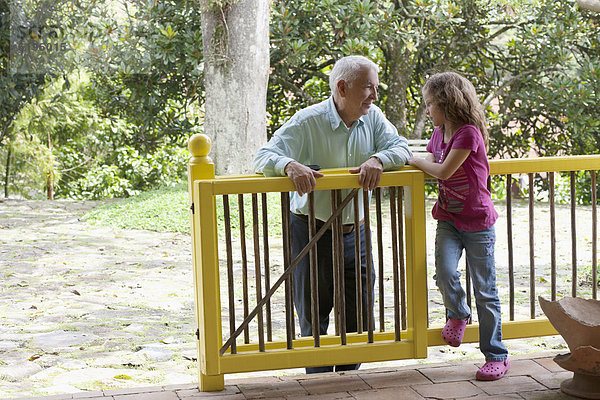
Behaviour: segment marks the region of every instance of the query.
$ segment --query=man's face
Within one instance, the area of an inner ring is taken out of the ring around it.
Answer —
[[[363,67],[358,77],[349,85],[345,85],[344,89],[345,107],[354,121],[363,115],[367,115],[373,101],[377,100],[378,76],[376,71],[367,67]]]

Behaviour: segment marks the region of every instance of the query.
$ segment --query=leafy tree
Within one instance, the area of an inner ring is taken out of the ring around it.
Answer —
[[[11,38],[11,25],[13,26],[11,19],[11,8],[8,1],[0,1],[0,146],[4,145],[10,135],[13,122],[21,107],[25,104],[39,92],[39,87],[45,82],[45,75],[36,73],[37,74],[25,73],[28,71],[20,71],[13,67],[19,62],[19,57],[16,51],[15,43],[19,43],[14,36]]]
[[[67,74],[73,65],[68,55],[71,50],[70,35],[73,26],[78,25],[77,6],[71,2],[63,0],[52,1],[48,0],[15,0],[0,2],[0,145],[6,148],[4,179],[4,194],[8,197],[8,183],[11,167],[17,145],[10,144],[15,134],[14,126],[18,114],[26,104],[40,94],[42,87],[49,81],[63,74]],[[46,182],[48,197],[53,197],[51,172],[47,171]]]
[[[492,66],[500,55],[494,39],[516,26],[516,18],[507,16],[497,4],[473,0],[447,1],[341,1],[317,0],[309,1],[288,0],[276,3],[271,32],[273,46],[271,64],[274,69],[269,102],[273,131],[297,109],[327,96],[326,71],[338,57],[350,54],[364,54],[380,64],[383,74],[381,93],[381,102],[389,118],[399,129],[400,134],[411,137],[421,137],[425,120],[425,111],[421,103],[420,89],[428,72],[435,69],[440,70],[451,68],[461,71],[482,84],[488,84],[493,77],[487,78],[486,70]]]
[[[15,117],[22,106],[27,106],[27,112],[21,114],[20,128],[27,132],[16,132],[10,152],[1,154],[6,196],[10,179],[12,189],[27,197],[39,192],[32,189],[39,186],[39,167],[47,170],[48,197],[52,197],[52,185],[57,181],[57,195],[75,197],[126,196],[169,181],[178,182],[185,174],[185,141],[200,124],[199,100],[202,96],[202,55],[199,7],[196,2],[180,0],[172,1],[108,1],[65,2],[72,6],[59,12],[41,0],[33,0],[21,3],[21,22],[15,26],[25,26],[32,19],[29,14],[40,8],[46,12],[48,24],[56,25],[55,21],[65,21],[64,29],[57,34],[62,41],[67,35],[71,51],[61,65],[44,62],[36,89],[28,98],[21,97],[19,107],[12,107]],[[70,79],[58,79],[61,74],[66,77],[74,63],[90,70],[92,82],[70,90]],[[13,75],[7,78],[7,87],[19,84]],[[30,79],[33,75],[29,69],[24,77]],[[10,166],[11,159],[16,170],[12,173]]]
[[[580,9],[572,2],[544,2],[539,8],[533,21],[519,29],[507,43],[508,51],[505,60],[504,84],[499,84],[497,92],[498,111],[493,114],[491,132],[494,139],[493,155],[520,157],[532,151],[544,156],[572,154],[597,154],[600,137],[600,83],[600,14]]]
[[[0,145],[7,139],[16,115],[22,106],[39,94],[41,87],[48,81],[69,73],[73,68],[74,60],[71,56],[75,32],[84,17],[83,9],[80,3],[66,0],[14,0],[10,1],[1,0],[0,5],[0,89]]]
[[[165,143],[149,152],[143,153],[117,139],[120,134],[133,135],[137,127],[115,116],[106,117],[95,101],[95,95],[88,76],[84,73],[74,73],[69,76],[69,89],[64,88],[64,79],[58,79],[43,89],[43,93],[22,109],[15,126],[15,133],[12,144],[18,168],[11,176],[11,192],[27,197],[37,197],[47,171],[51,174],[56,195],[60,197],[97,199],[115,197],[126,197],[154,187],[180,183],[185,174],[187,153],[183,147],[176,144]]]
[[[184,144],[191,132],[197,131],[201,122],[198,106],[203,103],[204,94],[202,85],[203,65],[200,7],[196,0],[140,1],[99,2],[90,12],[90,17],[82,28],[90,42],[89,50],[84,60],[85,64],[93,73],[92,78],[96,99],[106,115],[119,116],[139,128],[131,132],[123,132],[121,141],[143,153],[151,151],[165,142]]]
[[[467,76],[475,85],[490,114],[493,142],[490,155],[526,155],[531,147],[542,155],[588,153],[597,148],[598,44],[598,14],[580,10],[572,2],[512,2],[468,0],[450,1],[343,1],[315,0],[311,1],[285,0],[275,5],[271,33],[274,49],[271,53],[271,63],[274,73],[271,82],[268,107],[271,118],[271,134],[298,109],[325,98],[328,94],[326,71],[338,57],[353,53],[367,55],[379,63],[383,73],[380,103],[401,134],[411,137],[427,136],[432,132],[426,121],[420,90],[428,74],[437,70],[453,69]]]

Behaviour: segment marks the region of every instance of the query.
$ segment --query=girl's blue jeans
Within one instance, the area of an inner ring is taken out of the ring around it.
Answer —
[[[438,221],[436,234],[435,257],[436,274],[434,278],[442,295],[448,318],[464,319],[471,317],[471,311],[466,302],[466,295],[460,283],[460,272],[458,272],[458,265],[464,248],[466,255],[473,286],[479,323],[479,330],[480,350],[485,355],[486,361],[501,361],[507,359],[508,351],[502,341],[501,320],[501,310],[496,281],[494,253],[495,239],[495,231],[494,226],[484,230],[474,232],[464,231],[456,228],[453,222],[447,221]]]

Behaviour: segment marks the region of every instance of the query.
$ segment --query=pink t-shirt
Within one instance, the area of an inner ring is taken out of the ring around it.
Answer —
[[[427,147],[427,151],[433,154],[436,163],[441,163],[452,148],[472,150],[468,157],[453,175],[446,180],[438,180],[439,186],[439,194],[438,199],[432,210],[433,219],[454,222],[456,228],[466,231],[478,231],[486,229],[494,224],[498,216],[492,202],[490,193],[487,188],[487,181],[489,174],[489,166],[486,151],[481,132],[473,125],[465,124],[458,129],[448,143],[443,142],[444,132],[436,127]]]

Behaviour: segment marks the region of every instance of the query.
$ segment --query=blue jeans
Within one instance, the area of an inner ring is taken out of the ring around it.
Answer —
[[[320,334],[326,336],[329,324],[329,316],[333,306],[334,287],[333,283],[332,232],[328,229],[317,243],[319,318]],[[299,263],[293,271],[293,282],[294,300],[302,336],[312,336],[312,319],[309,253]],[[344,255],[344,279],[346,332],[357,332],[357,325],[355,255],[355,236],[353,232],[343,235]],[[290,213],[291,221],[291,234],[292,260],[296,257],[308,243],[308,225],[306,221]],[[363,224],[360,228],[361,258],[362,304],[362,314],[363,330],[367,329],[368,319],[367,304],[366,245]],[[305,368],[307,373],[330,372],[334,370],[333,366]],[[359,368],[361,364],[337,365],[335,371],[354,370]],[[373,267],[372,272],[374,286],[375,271]]]
[[[461,285],[458,264],[464,248],[465,249],[473,286],[479,322],[479,331],[480,349],[485,356],[486,361],[501,361],[507,359],[508,351],[502,342],[501,319],[501,310],[496,281],[494,253],[495,237],[494,225],[485,230],[473,232],[465,231],[456,228],[453,222],[445,221],[438,221],[436,234],[435,257],[436,274],[434,278],[442,295],[448,318],[464,319],[471,317],[471,311],[466,302],[466,295]]]

